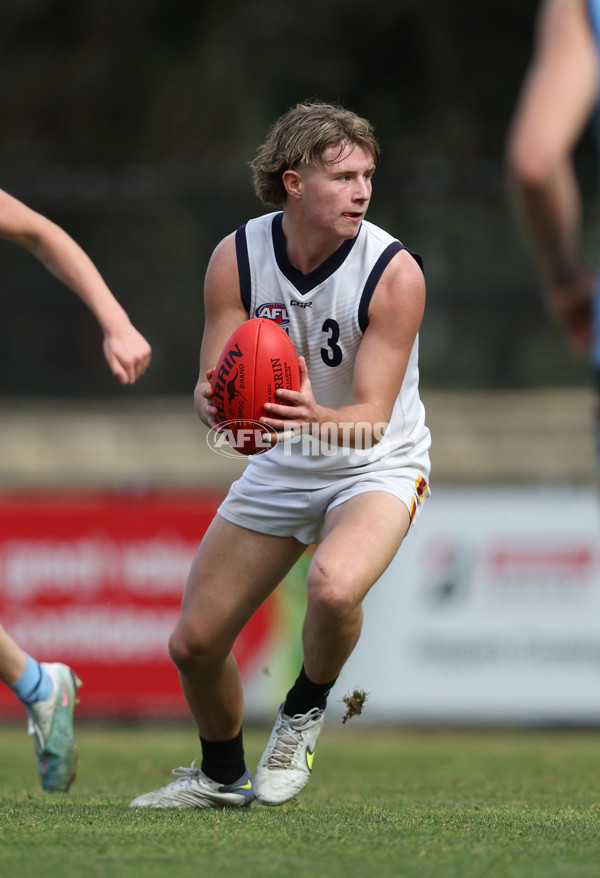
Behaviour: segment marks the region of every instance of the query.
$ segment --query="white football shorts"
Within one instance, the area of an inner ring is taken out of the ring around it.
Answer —
[[[247,478],[245,473],[231,485],[227,496],[218,509],[218,514],[228,521],[251,530],[272,535],[285,537],[292,536],[305,545],[315,544],[319,541],[327,511],[357,495],[372,491],[383,491],[391,494],[403,502],[408,509],[412,524],[423,502],[431,493],[426,479],[415,469],[405,466],[401,469],[365,473],[355,476],[347,476],[321,488],[301,489],[254,482]]]

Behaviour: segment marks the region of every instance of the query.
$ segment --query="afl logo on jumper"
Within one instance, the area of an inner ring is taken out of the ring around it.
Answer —
[[[267,318],[272,320],[287,331],[287,327],[290,321],[286,305],[282,303],[264,303],[255,309],[255,316],[258,317]]]

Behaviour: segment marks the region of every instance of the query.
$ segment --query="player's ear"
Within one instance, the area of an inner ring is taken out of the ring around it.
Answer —
[[[295,170],[286,170],[282,176],[282,181],[288,195],[289,196],[297,199],[301,197],[302,191],[302,178],[299,172]]]

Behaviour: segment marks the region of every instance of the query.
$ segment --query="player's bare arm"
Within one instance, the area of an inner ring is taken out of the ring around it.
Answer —
[[[535,55],[519,102],[507,143],[507,163],[511,188],[517,210],[534,247],[550,310],[563,326],[572,344],[579,349],[588,348],[591,330],[591,302],[593,278],[581,252],[580,231],[580,201],[571,156],[574,145],[584,131],[597,99],[598,61],[588,19],[585,0],[554,0],[542,7]]]
[[[290,402],[292,406],[265,406],[270,416],[260,420],[276,429],[302,426],[306,424],[322,426],[331,424],[344,425],[338,434],[351,444],[364,440],[364,425],[368,424],[376,441],[389,421],[394,404],[401,387],[410,355],[422,320],[425,302],[425,283],[422,271],[415,260],[406,250],[402,250],[391,260],[374,292],[369,309],[369,323],[359,348],[355,363],[353,386],[353,404],[339,409],[333,409],[319,405],[314,398],[304,360],[300,358],[301,391],[279,390],[277,396]],[[361,426],[355,437],[356,425]]]
[[[147,370],[151,357],[151,347],[131,323],[125,311],[113,295],[94,264],[84,251],[62,228],[5,192],[0,191],[0,236],[25,248],[44,265],[46,269],[62,283],[78,295],[94,314],[104,334],[103,351],[108,364],[116,378],[123,384],[132,384]]]
[[[194,394],[194,401],[196,412],[205,425],[212,427],[216,425],[215,417],[216,409],[211,403],[212,391],[210,384],[212,371],[227,340],[236,328],[249,317],[242,304],[234,232],[220,242],[213,252],[206,272],[204,292],[205,312],[205,323],[200,354],[200,368],[199,377]]]

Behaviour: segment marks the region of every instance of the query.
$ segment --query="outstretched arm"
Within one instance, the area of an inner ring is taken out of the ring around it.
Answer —
[[[510,190],[534,255],[551,312],[564,327],[570,342],[581,351],[589,346],[591,330],[591,304],[593,276],[582,257],[580,235],[580,195],[572,164],[572,153],[591,117],[598,95],[598,57],[587,13],[586,0],[546,0],[542,7],[538,24],[536,47],[509,133],[506,159]]]
[[[112,294],[92,261],[78,244],[60,227],[7,193],[0,190],[0,236],[25,248],[43,264],[47,270],[79,296],[90,309],[98,321],[104,334],[103,351],[111,371],[122,384],[133,384],[147,369],[151,356],[151,347],[131,323],[125,311]]]

